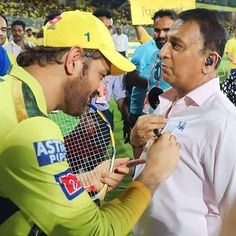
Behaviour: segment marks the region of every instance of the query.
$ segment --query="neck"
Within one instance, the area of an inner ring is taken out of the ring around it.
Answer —
[[[178,83],[176,86],[172,86],[176,89],[177,93],[177,98],[179,99],[185,96],[192,91],[206,83],[212,79],[216,78],[217,76],[216,71],[212,71],[202,76],[202,77],[197,80],[192,80],[196,82],[195,83],[193,82],[188,86],[178,86]]]
[[[24,48],[25,44],[24,46],[24,40],[19,40],[21,41],[14,41],[14,43],[22,48]]]

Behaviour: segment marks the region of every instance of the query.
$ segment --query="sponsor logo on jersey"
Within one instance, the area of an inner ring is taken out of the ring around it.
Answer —
[[[187,125],[187,122],[186,121],[182,121],[176,120],[178,121],[172,120],[174,121],[170,121],[168,122],[163,130],[163,132],[165,131],[169,131],[173,134],[175,135],[176,134],[177,136],[177,133],[184,132],[185,129]]]
[[[56,175],[55,176],[55,181],[59,183],[61,188],[69,201],[73,199],[83,192],[84,190],[81,183],[80,184],[79,180],[76,175],[72,174],[70,171],[70,169],[67,169],[67,170]]]
[[[65,161],[66,159],[66,150],[63,142],[59,140],[47,140],[43,141],[35,142],[33,143],[36,155],[38,160],[39,166],[43,166],[53,164],[59,162]]]

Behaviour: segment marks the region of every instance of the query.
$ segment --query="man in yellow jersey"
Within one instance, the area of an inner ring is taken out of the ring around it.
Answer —
[[[233,29],[233,37],[227,41],[225,49],[225,52],[229,61],[230,61],[230,74],[234,73],[235,71],[236,73],[236,24]]]
[[[154,191],[173,171],[179,160],[179,145],[174,137],[168,132],[163,134],[158,140],[154,138],[149,142],[148,153],[148,158],[142,174],[117,198],[108,203],[103,203],[99,208],[90,198],[75,175],[70,170],[67,162],[63,138],[59,127],[47,117],[47,113],[56,109],[60,109],[71,115],[81,115],[86,107],[90,97],[97,89],[102,78],[108,74],[117,74],[136,69],[129,61],[116,51],[110,35],[104,24],[91,14],[78,11],[70,11],[62,14],[46,24],[43,29],[44,33],[43,47],[29,48],[18,56],[18,64],[23,67],[13,66],[8,75],[4,77],[0,84],[0,141],[0,213],[0,235],[54,235],[59,236],[82,235],[126,235],[137,221],[147,206]],[[109,184],[109,180],[116,180],[119,174],[112,173],[102,175],[101,182]],[[123,167],[118,165],[118,170]]]

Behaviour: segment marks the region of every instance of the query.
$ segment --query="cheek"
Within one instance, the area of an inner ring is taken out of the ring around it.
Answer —
[[[90,87],[92,92],[96,91],[99,87],[101,85],[101,81],[102,81],[100,76],[98,75],[95,74],[97,73],[90,73],[89,75],[88,73],[88,78],[87,78],[89,82],[89,87]]]

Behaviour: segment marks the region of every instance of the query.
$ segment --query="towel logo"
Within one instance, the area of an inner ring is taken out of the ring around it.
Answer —
[[[178,130],[179,129],[181,131],[183,131],[185,129],[186,123],[185,121],[179,121],[179,124],[176,126]]]

